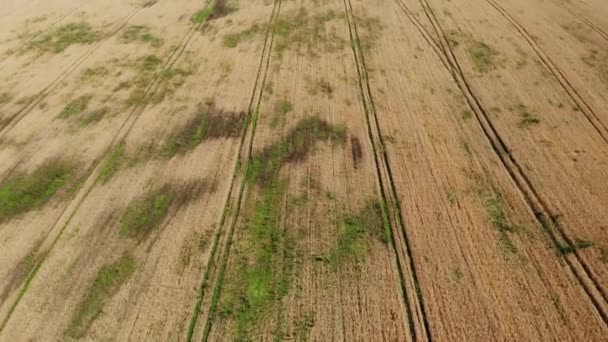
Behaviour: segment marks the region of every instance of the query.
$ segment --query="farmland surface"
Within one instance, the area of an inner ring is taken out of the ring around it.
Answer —
[[[129,341],[246,341],[251,340],[352,341],[608,341],[608,2],[599,0],[131,0],[0,0],[0,341],[108,340]]]

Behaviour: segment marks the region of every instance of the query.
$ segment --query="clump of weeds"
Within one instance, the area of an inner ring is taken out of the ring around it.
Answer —
[[[14,175],[3,181],[0,185],[0,222],[10,219],[22,213],[37,209],[41,207],[46,203],[62,188],[71,180],[74,174],[74,165],[68,162],[59,160],[52,160],[44,163],[31,173],[21,173]]]

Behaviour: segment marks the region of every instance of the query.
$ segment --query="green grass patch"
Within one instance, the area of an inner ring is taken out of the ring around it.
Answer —
[[[493,191],[486,190],[479,193],[483,202],[492,225],[499,233],[499,240],[504,249],[508,252],[513,254],[517,253],[517,248],[511,239],[510,234],[516,230],[514,225],[510,223],[506,215],[502,198]]]
[[[90,100],[91,102],[92,96],[90,95],[83,95],[69,102],[59,114],[59,118],[66,119],[79,114],[83,113],[88,107]]]
[[[25,212],[39,208],[49,200],[70,180],[74,173],[74,167],[69,163],[57,160],[44,163],[33,172],[28,174],[18,174],[8,178],[0,184],[0,222],[4,221]]]
[[[337,265],[348,262],[353,262],[358,263],[364,260],[370,248],[371,238],[375,237],[384,243],[388,243],[391,238],[390,231],[385,221],[381,202],[372,201],[359,212],[355,214],[346,215],[342,220],[336,246],[331,251],[329,255],[329,260],[333,265]]]
[[[123,158],[125,153],[126,143],[121,143],[113,150],[108,160],[103,165],[99,175],[97,179],[103,183],[108,181],[118,170],[120,166],[123,161]]]
[[[485,73],[495,69],[500,63],[499,53],[494,49],[485,43],[477,41],[469,48],[469,54],[473,62],[475,70],[481,73]]]
[[[154,47],[158,47],[163,44],[163,40],[160,38],[152,34],[149,27],[144,25],[131,25],[125,30],[121,36],[121,41],[127,43],[140,42],[148,44]]]
[[[165,186],[155,189],[136,199],[127,207],[122,217],[120,225],[120,232],[122,236],[133,238],[142,241],[154,230],[160,225],[168,213],[171,204],[175,195],[174,190],[171,186],[165,185]]]
[[[520,118],[518,125],[521,128],[527,128],[533,125],[540,123],[540,119],[530,110],[524,105],[522,104],[518,104],[520,105],[515,106],[515,111],[519,114]]]
[[[200,24],[205,22],[213,12],[213,9],[214,3],[212,3],[206,8],[199,10],[191,17],[191,21],[196,24]]]
[[[137,262],[133,256],[126,254],[113,263],[103,266],[99,271],[95,279],[83,299],[80,303],[73,317],[67,332],[67,335],[74,338],[83,338],[88,330],[94,321],[101,313],[106,302],[114,296],[119,290],[122,285],[128,281],[135,271],[137,267]]]
[[[85,22],[77,22],[73,23],[69,23],[56,28],[52,31],[43,35],[39,38],[35,39],[28,44],[28,49],[34,49],[40,52],[60,53],[72,45],[81,44],[90,44],[99,39],[99,34],[93,30],[89,24]]]
[[[272,309],[288,293],[294,268],[295,252],[295,247],[286,230],[281,228],[281,201],[286,191],[286,182],[276,179],[263,190],[260,198],[251,203],[246,214],[246,248],[247,252],[240,261],[221,299],[219,306],[219,313],[222,318],[232,317],[236,324],[235,340],[243,340],[255,335],[254,331],[261,321],[268,316]]]

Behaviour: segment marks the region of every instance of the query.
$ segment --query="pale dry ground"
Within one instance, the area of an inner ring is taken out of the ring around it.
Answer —
[[[363,7],[385,19],[384,49],[370,55],[369,64],[381,120],[385,133],[395,141],[388,144],[390,160],[393,164],[398,192],[402,197],[403,213],[410,231],[416,265],[421,271],[421,285],[425,300],[429,307],[429,320],[434,337],[441,339],[449,338],[541,339],[550,335],[575,339],[600,336],[604,328],[597,317],[592,325],[588,320],[595,315],[589,302],[580,303],[585,294],[570,282],[569,276],[558,262],[554,251],[548,249],[542,231],[510,182],[474,121],[474,117],[465,118],[467,108],[462,97],[437,57],[419,34],[404,14],[389,1],[382,7]],[[497,231],[492,228],[479,191],[493,191],[503,196],[506,215],[512,224],[526,227],[524,231],[509,235],[519,251],[515,256],[502,247]],[[494,99],[512,98],[491,94]],[[416,8],[416,2],[406,2],[409,7]],[[465,65],[468,55],[460,56]],[[419,203],[434,203],[430,207]],[[520,130],[513,122],[513,130]],[[483,89],[496,90],[486,85]],[[569,307],[561,310],[557,305]],[[590,329],[581,329],[582,324]]]
[[[2,11],[0,14],[0,66],[2,66],[2,62],[11,55],[25,43],[27,39],[43,32],[76,11],[84,4],[85,0],[80,0],[74,1],[70,0],[36,1],[30,1],[26,2],[13,0],[9,1],[2,1]]]
[[[466,35],[455,50],[477,96],[488,110],[492,121],[509,148],[512,155],[522,166],[532,185],[549,208],[549,213],[557,218],[571,239],[591,242],[593,246],[580,251],[597,279],[607,279],[608,268],[602,258],[602,252],[608,245],[606,233],[608,218],[608,184],[605,180],[608,176],[608,142],[598,133],[579,107],[572,100],[557,80],[539,60],[530,47],[496,9],[480,0],[478,11],[471,12],[459,11],[457,6],[448,8],[455,13],[447,18],[442,12],[438,2],[431,2],[436,4],[436,12],[446,30],[458,30]],[[597,71],[581,62],[559,65],[558,58],[567,54],[568,41],[575,46],[580,42],[560,39],[552,44],[553,48],[546,52],[560,69],[571,69],[563,75],[589,104],[602,123],[606,124],[605,118],[608,101],[605,90],[600,96],[586,96],[583,90],[588,89],[590,93],[607,87],[598,77]],[[495,70],[480,75],[467,57],[467,37],[472,37],[473,41],[484,42],[497,51],[498,65]],[[519,127],[522,119],[522,104],[526,110],[541,121],[526,127]],[[581,82],[570,81],[569,73],[593,77]],[[598,281],[605,297],[608,290],[606,282]],[[521,66],[514,65],[520,57],[530,61]],[[560,23],[561,16],[544,21]]]
[[[366,135],[363,107],[357,101],[358,87],[342,1],[330,1],[317,8],[310,2],[282,2],[278,20],[292,22],[298,17],[310,18],[305,27],[310,28],[315,19],[325,16],[332,18],[322,25],[320,38],[313,43],[311,55],[304,43],[295,40],[281,56],[275,51],[284,41],[277,33],[270,59],[270,69],[260,108],[253,148],[254,156],[270,146],[283,143],[291,130],[304,120],[315,118],[346,128],[347,140],[343,146],[327,146],[327,141],[319,141],[312,149],[311,155],[301,161],[284,164],[278,176],[288,183],[286,193],[280,199],[280,229],[285,231],[290,242],[283,253],[287,254],[273,267],[290,270],[286,294],[275,303],[258,311],[245,330],[245,335],[255,340],[266,340],[279,336],[286,339],[305,340],[406,340],[408,330],[394,253],[389,244],[383,243],[372,235],[363,237],[370,243],[359,264],[352,256],[336,265],[326,260],[339,243],[344,216],[357,214],[371,202],[379,201],[372,154]],[[219,311],[211,322],[210,340],[238,339],[238,313],[231,315],[222,313],[229,292],[242,281],[242,263],[255,264],[257,246],[252,246],[249,221],[261,204],[266,188],[248,182],[243,198],[241,219],[236,225],[225,277],[219,299]],[[328,94],[316,89],[319,81],[327,81],[333,90]],[[325,52],[329,40],[340,41],[336,52]],[[287,100],[293,107],[288,113],[281,112],[281,104]],[[353,156],[353,144],[360,144],[362,150]]]
[[[121,56],[125,62],[131,57],[134,62],[137,58],[152,54],[159,54],[159,58],[166,58],[173,49],[168,44],[155,50],[136,44],[125,44],[116,40],[109,40],[102,54],[96,54],[68,77],[63,86],[42,99],[46,107],[34,106],[12,130],[6,132],[5,140],[12,142],[4,146],[3,151],[14,158],[4,158],[2,165],[12,172],[26,172],[34,169],[47,160],[58,158],[74,162],[77,167],[74,178],[80,177],[84,180],[99,162],[136,109],[122,104],[129,92],[118,92],[114,91],[118,83],[137,77],[129,68],[121,68],[111,59]],[[2,266],[3,289],[2,313],[4,318],[10,308],[27,273],[23,269],[23,260],[29,256],[44,253],[61,229],[66,217],[70,216],[70,209],[74,207],[68,200],[72,194],[64,194],[59,202],[54,202],[42,210],[22,215],[14,220],[3,224],[2,237]],[[183,5],[181,10],[176,10],[171,6],[150,7],[132,19],[134,24],[147,24],[155,22],[160,35],[163,30],[168,31],[163,35],[169,40],[181,38],[190,27],[190,20],[181,18],[199,9],[198,3],[192,3],[190,9]],[[100,123],[82,127],[78,122],[79,118],[59,119],[58,115],[69,101],[82,95],[93,95],[88,112],[107,107],[109,111]],[[117,72],[103,79],[94,80],[92,84],[81,79],[81,72],[87,67],[97,67],[101,65]],[[159,16],[164,16],[165,20],[164,28],[159,20]],[[174,24],[181,21],[181,25]]]
[[[252,339],[339,340],[510,340],[600,341],[608,335],[607,163],[608,92],[607,5],[599,0],[474,0],[417,0],[257,2],[230,1],[227,16],[211,19],[197,32],[189,18],[205,5],[199,0],[121,2],[59,1],[3,1],[0,16],[0,92],[11,95],[0,107],[0,183],[14,174],[30,171],[57,156],[75,162],[76,190],[62,189],[41,209],[21,214],[0,224],[0,340],[69,340],[72,322],[100,270],[126,254],[134,257],[136,270],[116,292],[104,299],[101,310],[79,338],[87,340],[184,340],[193,327],[193,339],[227,340],[246,336]],[[285,187],[276,203],[276,244],[271,259],[273,274],[288,275],[284,290],[272,284],[271,299],[247,319],[228,304],[233,293],[241,305],[259,290],[260,283],[243,284],[243,277],[255,264],[264,242],[257,244],[250,222],[267,214],[258,212],[269,189],[247,178],[249,150],[254,159],[271,146],[280,145],[297,124],[314,117],[346,130],[344,144],[317,141],[308,155],[283,163],[276,177]],[[192,150],[168,158],[153,154],[203,108],[222,117],[250,114],[256,122],[236,121],[233,135],[206,139]],[[168,183],[180,192],[160,226],[140,240],[120,234],[121,217],[131,202]],[[331,258],[344,238],[345,221],[373,202],[387,204],[396,250],[372,232],[364,233],[360,253],[338,261]],[[83,21],[90,23],[101,39],[87,45],[73,45],[60,54],[12,53],[49,25]],[[125,104],[132,88],[121,89],[124,82],[137,82],[137,59],[154,54],[162,61],[152,71],[150,95],[134,106]],[[100,121],[81,125],[80,116],[61,120],[58,116],[68,102],[82,95],[93,95],[86,113],[108,108]],[[555,250],[539,215],[550,215],[572,241],[589,243],[574,252]],[[309,46],[286,32],[285,24],[305,18],[305,29],[321,20],[321,35]],[[164,44],[126,43],[119,37],[129,25],[146,25]],[[108,182],[97,181],[102,165],[122,142],[126,158]],[[164,77],[179,68],[190,73],[161,102],[153,99],[174,79]],[[482,42],[492,56],[480,67],[470,52]],[[246,31],[255,24],[259,25],[230,49],[225,35]],[[83,80],[84,70],[104,66],[112,72]],[[476,108],[483,108],[496,131],[484,131],[486,119]],[[495,147],[497,134],[509,150],[503,155]],[[369,124],[365,117],[379,122],[380,138]],[[463,74],[449,68],[453,58],[448,43]],[[32,259],[42,264],[28,279]],[[393,187],[400,206],[390,206]],[[544,206],[542,214],[534,212],[537,200]],[[410,252],[415,273],[408,268]],[[521,185],[522,174],[531,185]]]

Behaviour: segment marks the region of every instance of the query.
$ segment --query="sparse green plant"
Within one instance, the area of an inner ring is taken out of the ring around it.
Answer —
[[[293,105],[289,100],[285,99],[284,99],[277,102],[277,108],[280,113],[284,115],[287,114],[293,110]]]
[[[61,160],[51,160],[41,165],[33,172],[28,174],[22,173],[12,176],[0,183],[0,223],[22,213],[39,208],[52,198],[72,177],[74,173],[74,168],[72,164]]]
[[[520,122],[519,120],[518,126],[521,128],[527,128],[533,125],[540,123],[540,119],[531,111],[524,105],[522,104],[517,104],[519,105],[515,106],[515,110],[519,113],[520,117]]]
[[[84,115],[79,121],[79,123],[83,126],[85,126],[96,123],[102,120],[110,111],[111,110],[107,107],[103,107],[96,109],[89,112]]]
[[[110,71],[104,66],[98,66],[100,67],[88,68],[84,69],[80,76],[80,79],[84,81],[88,81],[100,78],[109,75]]]
[[[102,168],[98,177],[99,181],[105,183],[118,171],[119,167],[122,162],[124,155],[126,147],[126,143],[121,143],[113,150],[105,164],[102,167]]]
[[[350,214],[345,216],[342,221],[337,243],[330,253],[329,259],[332,264],[337,265],[346,262],[354,261],[356,263],[363,261],[370,247],[369,237],[374,236],[384,243],[390,242],[390,230],[386,225],[382,206],[380,202],[370,201],[357,215]]]
[[[174,189],[166,185],[149,192],[133,201],[126,209],[121,220],[120,231],[122,236],[135,238],[139,241],[143,241],[148,235],[160,225],[166,216],[174,196]]]
[[[473,113],[472,111],[467,109],[462,112],[462,118],[466,120],[467,120],[473,117]]]
[[[223,138],[237,137],[240,133],[243,127],[244,113],[215,112],[211,107],[200,106],[194,117],[187,122],[187,123],[172,134],[162,148],[162,155],[169,158],[177,154],[183,154],[193,149],[206,139]]]
[[[213,9],[214,3],[211,3],[210,5],[203,9],[199,10],[191,17],[191,21],[196,24],[201,24],[205,22],[213,12]]]
[[[52,31],[43,35],[42,36],[31,41],[28,45],[28,49],[34,49],[43,52],[60,53],[72,45],[79,44],[83,45],[93,43],[99,38],[99,34],[93,30],[89,24],[85,22],[73,22],[58,27]]]
[[[129,254],[125,254],[118,260],[102,267],[84,297],[79,304],[68,329],[67,335],[74,338],[83,338],[97,316],[101,313],[106,302],[114,296],[120,289],[122,285],[128,281],[135,271],[137,267],[137,263],[134,257]]]
[[[69,102],[59,114],[59,118],[66,119],[79,114],[83,113],[88,107],[90,100],[91,102],[92,96],[90,95],[82,95]]]
[[[264,27],[256,23],[244,30],[239,32],[228,34],[223,37],[223,43],[225,47],[232,48],[236,47],[240,42],[250,39],[257,34],[263,31]]]
[[[557,247],[559,254],[564,255],[570,254],[575,252],[576,250],[581,249],[587,248],[593,246],[593,243],[589,241],[581,239],[575,239],[574,243],[572,244],[561,244],[557,246]]]
[[[457,267],[452,270],[451,275],[452,281],[454,281],[456,283],[460,283],[461,280],[464,276],[463,272],[461,271],[460,267]]]
[[[469,54],[471,57],[474,64],[475,69],[479,72],[484,73],[492,70],[496,68],[501,62],[499,53],[494,49],[485,43],[477,41],[473,43],[469,50]]]
[[[517,247],[511,239],[510,234],[516,231],[515,227],[508,219],[503,207],[504,206],[502,198],[495,192],[490,190],[480,191],[480,196],[484,204],[491,223],[494,228],[498,230],[499,234],[499,240],[505,250],[511,253],[517,253]]]
[[[263,184],[275,178],[281,166],[287,162],[296,162],[305,158],[309,155],[317,142],[326,141],[342,144],[346,141],[346,133],[345,128],[331,125],[317,117],[311,117],[299,122],[296,127],[289,132],[288,136],[281,141],[268,147],[252,158],[248,174],[251,179]]]
[[[8,102],[12,99],[12,97],[9,93],[5,92],[1,93],[0,94],[0,105],[1,105]]]
[[[148,26],[140,25],[131,25],[125,30],[121,36],[121,40],[126,43],[138,42],[142,42],[150,45],[154,47],[158,47],[163,44],[163,40],[150,32],[150,28]]]

